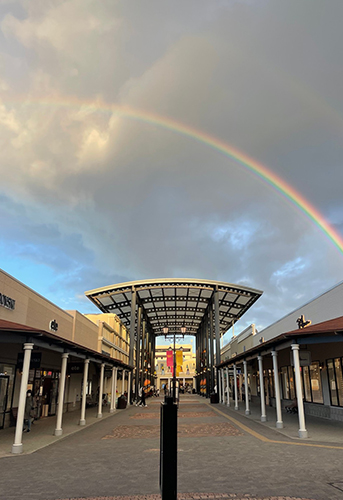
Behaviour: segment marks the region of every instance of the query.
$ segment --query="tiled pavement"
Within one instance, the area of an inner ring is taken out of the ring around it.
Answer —
[[[334,500],[343,499],[343,483],[342,479],[343,447],[335,449],[334,434],[339,444],[343,426],[331,428],[325,433],[325,424],[318,435],[309,428],[312,439],[304,442],[296,438],[296,429],[287,423],[286,429],[293,439],[266,425],[260,424],[254,416],[247,418],[240,411],[236,412],[221,405],[208,405],[206,400],[197,396],[188,397],[180,405],[179,414],[200,413],[204,415],[191,418],[183,417],[179,421],[178,460],[178,488],[180,500],[227,499],[295,499]],[[158,472],[159,468],[159,421],[155,417],[159,410],[159,401],[148,401],[148,408],[144,409],[133,407],[106,416],[95,424],[77,432],[67,421],[70,416],[65,416],[65,432],[69,425],[73,433],[63,439],[55,439],[55,443],[30,454],[0,458],[0,500],[43,500],[72,499],[159,500]],[[40,437],[38,431],[44,427],[35,424],[32,433],[24,437],[26,450],[37,436],[41,445],[50,443],[55,422],[50,422],[49,442],[43,442],[49,425],[45,422],[46,430]],[[130,438],[138,432],[139,426],[153,429],[154,437]],[[102,439],[125,427],[131,432],[128,436],[117,439]],[[130,418],[145,413],[153,417],[144,419],[143,426],[140,419]],[[0,430],[0,453],[4,446]],[[225,429],[232,430],[225,435]],[[209,434],[205,434],[204,429],[208,429]]]

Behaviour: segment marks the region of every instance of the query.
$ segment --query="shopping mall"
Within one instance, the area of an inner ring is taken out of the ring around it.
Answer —
[[[89,300],[99,308],[99,314],[85,314],[61,309],[5,272],[0,270],[0,429],[15,425],[15,434],[12,452],[19,453],[23,450],[22,437],[26,395],[28,388],[34,393],[34,419],[55,418],[55,436],[63,434],[63,415],[67,412],[77,412],[79,425],[85,425],[88,407],[96,406],[98,419],[102,417],[104,400],[110,407],[110,411],[115,413],[119,397],[125,395],[129,405],[137,395],[139,387],[170,386],[171,374],[167,368],[165,348],[156,347],[156,338],[167,332],[174,337],[183,329],[194,338],[194,345],[183,345],[183,360],[178,371],[180,383],[208,398],[216,391],[222,404],[237,406],[240,399],[245,401],[247,415],[251,399],[261,404],[261,422],[266,419],[266,405],[275,407],[275,426],[282,427],[282,408],[295,401],[299,418],[299,437],[306,437],[306,414],[334,420],[343,420],[343,380],[342,375],[343,341],[343,282],[337,285],[258,333],[253,325],[235,336],[221,350],[220,339],[262,295],[262,291],[227,283],[204,280],[151,280],[123,283],[85,292]]]

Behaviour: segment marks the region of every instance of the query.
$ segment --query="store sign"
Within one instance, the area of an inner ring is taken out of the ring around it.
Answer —
[[[311,365],[311,352],[309,351],[299,349],[299,359],[300,367],[308,366]],[[290,358],[291,366],[294,366],[294,361],[293,352],[290,353]]]
[[[52,331],[57,332],[58,330],[58,324],[56,320],[54,319],[55,320],[51,320],[49,324],[49,329]]]
[[[34,350],[31,354],[30,365],[30,370],[40,368],[41,364],[41,360],[42,354],[41,352],[34,352]],[[19,351],[17,359],[17,369],[21,371],[23,368],[24,353]]]
[[[0,293],[0,304],[1,306],[11,310],[14,310],[15,308],[15,300],[5,295]]]
[[[73,363],[69,363],[67,366],[67,372],[68,374],[83,373],[84,369],[84,363],[82,362],[75,362]]]

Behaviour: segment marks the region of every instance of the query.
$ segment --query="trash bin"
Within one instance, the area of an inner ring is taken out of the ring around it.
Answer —
[[[219,394],[215,393],[211,393],[210,398],[211,405],[212,404],[218,404],[219,402]]]
[[[127,400],[125,396],[123,395],[119,397],[118,400],[117,408],[120,409],[125,409],[127,405]]]

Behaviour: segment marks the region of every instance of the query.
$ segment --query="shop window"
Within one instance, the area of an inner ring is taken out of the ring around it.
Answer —
[[[273,370],[269,369],[269,383],[270,397],[274,398],[275,397],[275,393],[274,382]]]
[[[334,364],[333,359],[328,359],[327,362],[327,369],[330,397],[331,405],[334,406],[338,406],[338,402],[337,387],[335,373]]]
[[[304,366],[303,369],[303,379],[304,395],[305,401],[310,402],[312,402],[311,388],[310,379],[309,366]]]
[[[13,389],[15,374],[15,366],[13,365],[4,364],[0,364],[0,374],[5,375],[3,376],[8,377],[8,384],[6,392],[6,395],[1,394],[2,404],[6,404],[3,409],[4,411],[8,411],[10,409],[12,400]]]
[[[283,395],[283,399],[290,399],[289,383],[288,376],[288,372],[287,367],[282,367],[281,370],[282,389]]]
[[[341,359],[339,358],[335,358],[334,361],[335,370],[337,387],[338,397],[338,404],[343,407],[343,383],[342,370],[342,366]]]
[[[323,404],[322,386],[321,381],[321,373],[320,366],[319,362],[313,362],[310,366],[311,392],[312,390],[312,401],[315,403],[319,403]]]
[[[294,371],[292,366],[288,366],[289,383],[290,393],[290,399],[294,399],[296,397],[295,393],[294,378]]]

